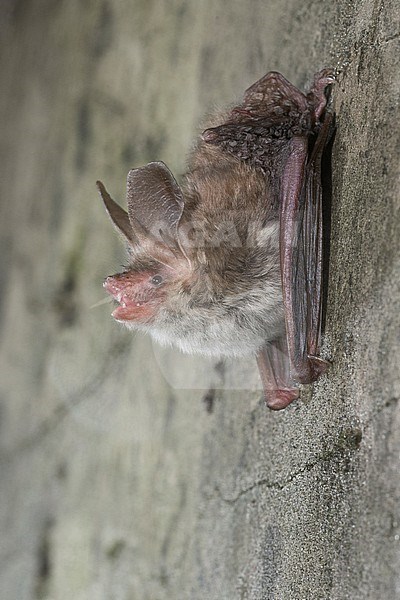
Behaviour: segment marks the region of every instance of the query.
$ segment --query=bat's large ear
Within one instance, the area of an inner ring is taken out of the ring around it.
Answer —
[[[140,245],[154,257],[168,261],[168,254],[186,256],[179,239],[178,227],[183,212],[184,204],[182,191],[167,166],[162,162],[151,162],[145,166],[129,171],[127,179],[127,202],[130,225],[134,236],[140,240]]]
[[[129,244],[135,243],[135,239],[129,218],[128,213],[119,206],[110,196],[101,181],[97,181],[96,184],[107,211],[117,230],[122,234]]]

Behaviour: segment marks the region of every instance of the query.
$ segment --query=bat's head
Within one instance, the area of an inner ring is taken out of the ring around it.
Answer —
[[[130,265],[126,271],[107,277],[103,286],[119,304],[112,314],[116,320],[123,322],[129,327],[153,326],[160,312],[174,295],[179,293],[183,284],[190,274],[190,263],[179,240],[178,228],[183,210],[183,199],[179,186],[163,162],[155,162],[129,172],[127,180],[127,194],[128,212],[124,211],[109,195],[101,182],[97,182],[98,188],[107,210],[114,224],[127,243],[130,257]]]
[[[163,265],[157,266],[150,266],[141,271],[129,269],[124,272],[107,277],[104,283],[104,289],[119,303],[111,315],[117,320],[126,324],[141,325],[154,323],[158,313],[173,291],[176,282],[173,273]]]
[[[182,351],[219,355],[237,355],[252,352],[270,335],[276,335],[282,321],[279,263],[277,256],[277,227],[264,228],[265,239],[261,248],[226,244],[227,229],[223,225],[224,216],[218,200],[212,208],[204,199],[211,195],[215,200],[216,188],[221,188],[220,180],[205,190],[197,190],[197,200],[186,197],[184,207],[183,193],[168,169],[163,163],[157,162],[129,171],[127,183],[127,212],[112,200],[102,184],[98,182],[99,190],[112,221],[127,243],[130,256],[130,265],[125,272],[110,276],[105,280],[104,287],[118,303],[112,317],[133,329],[148,331],[160,343],[177,345]],[[196,243],[192,239],[190,203],[202,206],[201,218],[195,233]],[[239,230],[248,221],[242,211],[238,211],[239,218],[235,218]],[[248,196],[248,182],[244,182],[246,192]],[[215,238],[216,229],[219,235]]]

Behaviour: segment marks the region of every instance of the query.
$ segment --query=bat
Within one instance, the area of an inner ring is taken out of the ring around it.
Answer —
[[[308,93],[303,93],[277,72],[269,72],[247,90],[241,103],[213,116],[197,142],[188,160],[188,168],[179,185],[164,162],[155,162],[130,170],[127,177],[127,212],[112,199],[100,181],[97,186],[111,220],[127,244],[130,265],[124,271],[106,278],[104,288],[117,302],[113,317],[128,327],[146,332],[161,344],[175,346],[184,352],[223,357],[253,355],[257,360],[267,406],[275,410],[283,409],[300,396],[298,384],[311,383],[327,370],[329,364],[319,357],[322,315],[322,280],[323,242],[321,162],[333,128],[333,113],[327,110],[327,94],[334,79],[331,69],[325,69],[316,74]]]

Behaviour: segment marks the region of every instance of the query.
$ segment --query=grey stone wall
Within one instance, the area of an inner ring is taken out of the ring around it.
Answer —
[[[242,600],[393,600],[400,597],[400,500],[399,477],[400,428],[399,93],[399,2],[395,0],[321,1],[101,0],[4,0],[1,4],[0,112],[1,116],[0,409],[0,597],[9,600]],[[262,402],[256,370],[247,364],[214,364],[155,348],[147,338],[129,335],[110,319],[110,305],[91,307],[103,298],[101,283],[125,258],[101,206],[93,182],[101,177],[115,197],[123,201],[126,171],[150,160],[164,160],[176,174],[185,169],[185,157],[202,116],[214,106],[230,102],[267,70],[279,70],[301,87],[324,65],[339,70],[333,98],[338,124],[334,153],[331,256],[326,333],[322,355],[334,362],[329,374],[302,394],[302,400],[281,413],[267,412]]]

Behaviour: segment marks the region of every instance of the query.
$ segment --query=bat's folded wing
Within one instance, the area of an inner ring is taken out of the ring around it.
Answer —
[[[301,383],[309,383],[316,380],[328,368],[328,363],[318,357],[322,318],[322,281],[323,237],[321,167],[322,156],[331,130],[332,115],[327,113],[311,152],[307,152],[307,141],[304,137],[292,138],[290,159],[286,163],[281,192],[280,231],[282,285],[291,373],[293,379]]]

